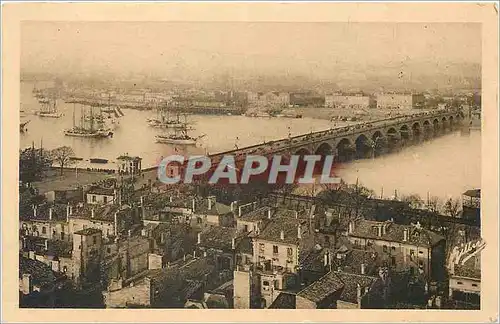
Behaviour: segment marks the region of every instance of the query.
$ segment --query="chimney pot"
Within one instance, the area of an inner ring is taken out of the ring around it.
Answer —
[[[403,241],[407,241],[408,239],[408,229],[404,229],[403,234],[404,234]]]
[[[267,214],[268,219],[271,219],[272,216],[272,212],[270,208],[269,207]]]
[[[35,205],[33,205],[33,213],[34,217],[37,217],[37,206]]]
[[[348,233],[351,234],[353,233],[354,229],[354,223],[352,220],[350,223],[349,221],[348,229]]]
[[[195,212],[195,208],[196,202],[194,197],[192,200],[192,208],[193,214]]]
[[[207,198],[208,202],[208,210],[211,210],[212,208],[212,201],[211,197],[209,197]]]
[[[173,202],[173,198],[171,195],[169,198],[169,202],[172,203]]]
[[[302,237],[301,229],[301,225],[298,225],[297,230],[297,238],[301,239]]]
[[[48,240],[47,238],[44,242],[45,251],[46,250],[48,250]]]
[[[280,239],[283,240],[284,240],[284,232],[285,231],[281,230],[280,235]]]
[[[232,238],[231,244],[231,248],[234,250],[236,247],[236,245],[235,238]]]
[[[361,274],[363,274],[364,276],[365,272],[365,268],[366,266],[363,262],[361,265]]]
[[[128,234],[129,239],[132,235],[131,234],[132,232],[129,228],[128,233]]]
[[[94,209],[91,209],[91,218],[93,219],[95,215]]]
[[[201,244],[201,233],[200,231],[197,235],[197,244]]]
[[[49,209],[49,220],[52,220],[53,218],[53,211],[52,207],[50,208]]]

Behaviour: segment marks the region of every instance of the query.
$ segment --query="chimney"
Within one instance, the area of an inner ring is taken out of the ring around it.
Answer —
[[[360,285],[358,282],[356,291],[357,293],[357,299],[358,307],[360,307],[362,298],[362,290]]]
[[[22,293],[25,294],[30,294],[32,290],[31,275],[29,274],[23,274],[22,277]]]
[[[193,253],[193,258],[196,258],[196,250],[194,250]]]
[[[203,256],[206,257],[207,257],[207,253],[208,252],[204,251]]]
[[[382,227],[384,226],[380,225],[379,225],[377,229],[378,229],[378,237],[381,237],[382,235]]]
[[[271,207],[270,209],[269,207],[267,214],[267,218],[270,219],[271,219],[272,215]]]
[[[44,243],[44,247],[47,252],[48,249],[48,239],[45,239]]]
[[[140,196],[140,206],[142,207],[144,203],[144,197],[142,196]]]
[[[208,210],[211,210],[212,208],[212,199],[209,197],[207,198],[208,202]]]
[[[193,214],[195,212],[195,208],[196,202],[194,197],[192,200],[192,208]]]
[[[26,241],[26,237],[22,237],[22,247],[24,250],[27,246]]]
[[[173,202],[173,198],[171,195],[169,198],[169,202],[172,203]]]
[[[69,214],[72,215],[73,213],[73,206],[70,205],[69,208]]]
[[[33,205],[33,216],[36,217],[37,217],[37,206],[35,205]]]
[[[352,221],[350,221],[348,225],[348,233],[351,234],[353,233],[354,229],[354,222]]]
[[[49,220],[52,220],[53,218],[53,211],[52,207],[50,208],[49,209]]]
[[[329,257],[328,253],[325,253],[324,256],[324,265],[325,267],[329,265]]]
[[[364,275],[365,275],[366,270],[365,269],[366,266],[365,263],[362,263],[361,266],[361,274]]]
[[[91,212],[91,218],[93,219],[95,215],[94,209],[92,207]]]
[[[237,247],[236,246],[235,238],[232,238],[231,243],[231,247],[233,250]]]
[[[301,225],[299,224],[297,228],[297,238],[300,239],[302,238],[301,231]]]
[[[295,218],[298,219],[298,211],[295,211]]]
[[[201,244],[201,233],[200,231],[197,235],[197,244]]]
[[[184,254],[183,257],[183,261],[186,261],[186,254]]]
[[[408,239],[408,229],[405,228],[403,232],[403,241],[405,241],[405,243]]]
[[[132,232],[129,228],[128,233],[128,234],[129,239],[132,235]]]
[[[68,203],[66,210],[66,221],[69,222],[70,210],[70,206]]]
[[[118,227],[118,214],[117,211],[114,215],[114,234],[115,238],[117,238],[118,230],[117,225]]]
[[[241,217],[242,212],[241,208],[243,207],[241,206],[239,206],[238,209],[238,217]]]
[[[280,239],[283,240],[284,240],[284,232],[285,231],[281,230],[280,235]]]
[[[160,235],[160,243],[165,243],[165,233],[162,232]]]

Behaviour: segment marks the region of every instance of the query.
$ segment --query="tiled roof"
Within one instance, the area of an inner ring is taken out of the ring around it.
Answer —
[[[218,226],[213,226],[201,232],[201,242],[200,246],[217,249],[224,250],[232,250],[232,239],[237,237],[237,232],[235,228],[231,228]]]
[[[25,208],[19,211],[19,215],[22,220],[36,220],[47,221],[49,220],[50,210],[52,207],[52,221],[66,221],[67,211],[67,204],[53,204],[45,203],[36,207],[36,216],[33,208]]]
[[[473,189],[471,190],[467,190],[467,191],[463,193],[463,195],[475,198],[480,198],[481,194],[481,189]]]
[[[19,278],[22,278],[22,274],[31,274],[34,285],[38,285],[43,286],[52,284],[56,279],[54,272],[46,265],[42,262],[23,257],[20,254],[19,259]]]
[[[114,217],[115,213],[119,213],[119,218],[122,213],[126,213],[130,211],[130,207],[126,205],[121,206],[113,204],[114,205],[95,206],[89,205],[85,205],[82,207],[77,208],[73,208],[73,212],[69,217],[78,218],[86,218],[90,219],[92,216],[92,210],[94,210],[94,219],[97,220],[106,221],[110,222],[114,221]]]
[[[88,194],[100,195],[113,196],[115,195],[115,189],[113,188],[94,187],[93,187],[88,190],[87,193]]]
[[[200,199],[196,201],[195,208],[195,213],[197,214],[218,215],[224,215],[232,212],[231,207],[215,201],[212,201],[212,204],[211,209],[208,209],[209,205],[208,204],[208,200],[206,199]]]
[[[324,261],[324,254],[329,252],[324,249],[318,250],[314,249],[312,250],[300,250],[299,255],[299,262],[303,270],[310,271],[321,272],[325,270]],[[334,255],[332,252],[332,258]]]
[[[241,217],[238,217],[239,220],[251,222],[259,221],[260,220],[264,220],[268,218],[268,211],[271,207],[263,206],[265,207],[260,207],[247,213],[242,214]],[[271,211],[271,215],[275,214],[273,213],[275,212]]]
[[[377,280],[377,277],[373,276],[360,275],[356,274],[341,272],[337,272],[338,276],[344,284],[344,288],[341,295],[339,299],[340,300],[352,303],[357,303],[357,295],[358,283],[362,290],[361,292],[362,294],[364,288],[370,288],[373,283]]]
[[[302,236],[304,239],[305,233],[304,233],[307,229],[307,221],[293,218],[282,217],[280,218],[273,218],[269,223],[256,238],[259,239],[276,242],[281,242],[289,244],[299,244],[300,240],[298,237],[298,225],[301,225]],[[281,230],[284,234],[284,240],[281,239]]]
[[[391,222],[381,222],[365,220],[359,220],[355,223],[353,233],[349,236],[371,239],[411,244],[421,246],[431,247],[436,245],[440,241],[444,240],[444,237],[426,229],[410,225],[402,225]],[[375,228],[379,226],[383,226],[386,225],[386,233],[379,237]],[[404,241],[404,229],[408,229],[408,236],[407,241]]]
[[[337,291],[341,290],[345,286],[341,280],[335,272],[331,271],[298,293],[297,296],[299,296],[314,302],[319,303],[320,302]]]
[[[60,240],[49,240],[47,243],[48,249],[46,253],[46,254],[50,256],[65,257],[71,257],[73,246],[71,242],[64,241]]]
[[[285,292],[281,292],[271,305],[270,304],[269,309],[295,309],[296,307],[296,295],[287,293]]]

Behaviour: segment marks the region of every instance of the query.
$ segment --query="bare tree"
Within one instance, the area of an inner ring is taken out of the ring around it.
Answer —
[[[436,196],[431,196],[428,200],[427,206],[428,204],[428,209],[432,212],[437,213],[440,211],[442,206],[440,198]]]
[[[63,175],[63,173],[64,167],[70,165],[73,161],[70,157],[74,156],[74,152],[72,148],[68,146],[62,146],[51,151],[51,155],[55,163],[57,163],[60,167],[61,175]]]
[[[401,197],[401,201],[407,203],[411,208],[416,209],[421,208],[424,204],[424,202],[421,197],[417,194],[413,194],[409,195],[404,195]]]
[[[454,217],[458,217],[460,214],[460,202],[456,199],[450,198],[445,202],[444,207],[444,212],[447,216]]]

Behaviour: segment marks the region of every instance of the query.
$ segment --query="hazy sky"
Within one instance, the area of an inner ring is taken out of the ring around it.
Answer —
[[[368,65],[394,65],[408,63],[481,63],[481,30],[479,24],[448,23],[444,24],[405,23],[401,24],[387,23],[204,23],[121,22],[26,22],[22,24],[21,65],[23,70],[36,72],[73,71],[147,72],[152,71],[166,76],[183,74],[209,72],[215,69],[238,71],[244,70],[286,73],[313,73],[319,75],[327,75],[351,66],[362,68]]]

